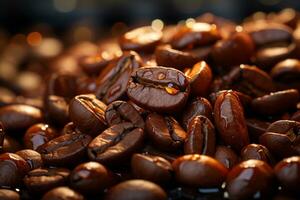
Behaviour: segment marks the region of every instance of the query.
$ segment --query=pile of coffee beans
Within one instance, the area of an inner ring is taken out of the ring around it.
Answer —
[[[221,199],[240,200],[252,199],[295,200],[300,199],[300,14],[293,10],[287,9],[277,13],[256,13],[238,25],[231,21],[206,13],[194,19],[189,19],[176,25],[144,26],[129,30],[118,37],[105,38],[99,42],[81,42],[74,44],[65,44],[58,38],[44,35],[39,44],[31,45],[23,41],[20,35],[9,37],[1,44],[0,67],[0,200],[32,199],[53,200],[182,200],[202,199],[213,200]]]

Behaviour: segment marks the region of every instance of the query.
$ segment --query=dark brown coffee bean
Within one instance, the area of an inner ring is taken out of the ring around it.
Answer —
[[[89,94],[91,95],[79,95],[75,97],[70,101],[69,108],[70,117],[72,121],[81,132],[87,134],[94,136],[95,136],[101,133],[106,127],[105,115],[106,105],[101,101],[97,99],[95,95]]]
[[[3,152],[8,152],[13,153],[22,149],[23,148],[19,141],[14,138],[7,135],[6,134],[4,139],[3,146]]]
[[[121,57],[113,61],[103,69],[97,79],[97,85],[96,94],[97,98],[101,100],[105,103],[108,104],[116,100],[119,100],[125,96],[126,94],[127,85],[129,81],[132,72],[141,66],[141,59],[137,53],[132,51],[128,52],[124,52]]]
[[[228,169],[230,169],[238,163],[239,159],[237,155],[230,147],[222,146],[217,146],[216,149],[215,156],[214,156],[216,160],[217,160],[221,163]]]
[[[116,164],[116,163],[127,159],[136,151],[142,146],[144,139],[144,133],[143,129],[135,127],[133,124],[126,122],[120,124],[114,125],[104,131],[98,136],[92,140],[88,146],[88,154],[91,160],[106,164]]]
[[[124,122],[131,122],[134,126],[142,128],[144,128],[144,121],[138,112],[132,105],[132,104],[122,101],[115,101],[110,104],[107,107],[105,111],[105,118],[107,122],[110,126]]]
[[[114,182],[114,177],[112,173],[104,166],[96,162],[86,162],[88,163],[83,163],[77,166],[72,172],[70,176],[70,186],[77,191],[82,192],[80,193],[91,195],[91,194],[95,194],[103,192],[106,188],[110,187]]]
[[[135,178],[148,180],[151,181],[158,183],[166,183],[171,180],[172,174],[172,167],[171,163],[162,157],[158,156],[143,154],[135,154],[132,156],[131,163],[131,169],[133,174]]]
[[[249,107],[250,105],[251,107],[252,98],[249,96],[241,92],[235,91],[233,91],[238,97],[242,105],[245,109]],[[223,93],[225,93],[229,90],[218,90],[220,91],[214,92],[209,95],[211,103],[214,105],[218,96]]]
[[[262,161],[258,160],[249,160],[243,162],[236,166],[228,173],[226,181],[226,190],[228,194],[228,199],[238,200],[251,199],[257,196],[263,199],[267,199],[273,190],[274,182],[274,175],[271,167],[266,163]]]
[[[67,134],[71,134],[75,132],[80,132],[74,124],[73,122],[68,122],[70,123],[67,123],[64,127],[61,132],[61,135]]]
[[[294,89],[290,89],[290,90],[279,91],[262,96],[257,98],[252,101],[252,107],[255,112],[259,114],[266,115],[273,115],[282,113],[289,110],[289,109],[296,108],[296,104],[297,104],[300,98],[299,93],[298,91]]]
[[[15,131],[27,129],[27,128],[36,123],[38,123],[42,121],[43,115],[40,109],[31,106],[25,105],[9,105],[0,108],[0,120],[7,131]]]
[[[120,45],[123,51],[124,50],[132,50],[140,52],[152,52],[155,48],[155,47],[160,41],[162,37],[162,32],[159,30],[154,29],[150,26],[143,26],[145,27],[140,27],[132,30],[124,34],[120,39]]]
[[[4,189],[0,189],[0,199],[3,200],[19,200],[21,199],[19,194],[16,192],[12,190]]]
[[[180,156],[175,153],[177,152],[168,152],[160,150],[155,147],[151,145],[146,145],[142,150],[143,153],[147,155],[149,155],[158,156],[163,158],[169,161],[169,162],[173,162],[175,159],[179,157]]]
[[[281,161],[275,166],[274,171],[276,176],[279,181],[280,185],[283,189],[285,191],[291,192],[295,194],[299,194],[299,190],[300,180],[300,157],[298,156],[293,156],[295,157],[290,157],[285,159]]]
[[[224,143],[233,147],[237,151],[239,151],[245,146],[249,143],[249,138],[246,123],[244,116],[244,112],[240,101],[237,95],[232,91],[226,91],[218,96],[215,103],[214,109],[214,113],[215,123],[218,130]]]
[[[202,97],[196,97],[196,98],[191,101],[192,102],[188,102],[186,107],[184,110],[182,118],[183,125],[186,130],[187,128],[189,123],[194,117],[198,115],[202,115],[206,117],[211,120],[213,119],[212,114],[212,107],[209,101],[206,99]]]
[[[70,170],[63,168],[39,168],[41,169],[36,169],[31,171],[25,176],[23,180],[26,187],[32,195],[37,196],[41,194],[43,194],[52,189],[56,187],[63,186],[67,184],[70,173]]]
[[[299,81],[300,75],[300,61],[296,59],[287,59],[285,60],[280,62],[273,67],[270,73],[271,77],[276,81],[287,83],[293,82],[295,81]]]
[[[300,155],[300,122],[293,121],[287,120],[280,120],[273,123],[268,127],[267,132],[260,136],[259,140],[261,144],[267,147],[272,154],[280,158],[282,158],[296,155]]]
[[[65,98],[63,97],[53,95],[49,95],[51,96],[46,97],[45,104],[46,119],[48,120],[52,123],[56,125],[61,126],[65,125],[69,121],[69,115],[68,108],[69,110],[68,104]]]
[[[245,161],[248,160],[254,159],[257,160],[261,160],[271,165],[272,165],[274,161],[271,154],[268,149],[264,146],[259,144],[249,144],[242,149],[241,154],[241,159]]]
[[[142,200],[140,199],[147,200],[167,200],[167,195],[163,189],[159,186],[151,182],[144,180],[140,180],[136,179],[138,180],[133,180],[125,181],[116,185],[109,190],[105,198],[105,200]]]
[[[184,147],[184,153],[187,154],[202,154],[206,155],[213,156],[215,152],[215,144],[216,142],[215,129],[213,125],[209,119],[204,116],[199,115],[193,118],[189,123],[187,131],[187,139],[185,140]]]
[[[79,59],[79,64],[84,72],[91,76],[97,76],[100,72],[109,62],[112,58],[108,56],[109,57],[102,56],[106,54],[95,54],[97,55],[93,55],[85,56]]]
[[[84,157],[86,152],[86,148],[92,139],[91,136],[79,133],[71,133],[73,134],[68,134],[62,135],[56,138],[49,141],[38,148],[37,151],[41,153],[42,157],[43,160],[45,164],[57,166],[68,165],[72,165],[80,162]]]
[[[271,123],[264,121],[262,121],[258,119],[252,118],[248,118],[250,119],[246,119],[247,128],[248,128],[249,135],[252,141],[258,141],[260,136],[264,133],[265,133],[267,129]]]
[[[47,192],[42,198],[42,200],[84,200],[85,198],[80,194],[67,187],[57,187]]]
[[[31,170],[42,167],[43,166],[43,162],[41,156],[41,154],[36,151],[29,149],[25,149],[18,151],[14,154],[16,154],[23,158],[27,163]]]
[[[212,158],[208,156],[196,154],[190,154],[192,155],[187,155],[177,158],[172,164],[175,174],[176,180],[180,183],[192,187],[217,187],[221,185],[225,179],[228,172],[224,165]]]
[[[182,129],[178,122],[172,117],[168,116],[164,116],[154,113],[147,115],[146,122],[146,130],[149,138],[152,143],[158,148],[167,151],[174,151],[180,149],[183,145],[184,142],[187,137],[187,136],[186,132]]]
[[[178,111],[183,108],[187,100],[189,93],[190,89],[188,80],[183,73],[177,70],[172,68],[158,67],[143,67],[136,70],[131,76],[128,86],[127,93],[129,97],[133,102],[142,107],[153,111],[162,112],[174,112]]]
[[[191,86],[191,93],[195,96],[206,96],[212,82],[212,72],[210,68],[205,61],[201,61],[201,62],[196,63],[192,68],[187,70],[185,73],[186,76],[189,77]]]
[[[221,38],[221,37],[216,25],[212,24],[202,23],[192,23],[194,24],[184,25],[180,26],[178,31],[173,37],[171,41],[171,44],[173,48],[178,49],[188,48],[192,48],[196,46],[203,46],[214,43]]]

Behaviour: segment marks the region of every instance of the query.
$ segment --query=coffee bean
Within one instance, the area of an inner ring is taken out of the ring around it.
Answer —
[[[249,144],[242,149],[241,154],[241,159],[245,161],[248,160],[254,159],[257,160],[261,160],[271,165],[272,165],[274,161],[272,156],[268,149],[264,146],[259,144]]]
[[[106,106],[104,103],[97,99],[95,95],[78,95],[71,100],[69,105],[69,109],[70,117],[72,121],[81,132],[87,134],[94,136],[96,136],[102,132],[106,127],[105,114]]]
[[[158,156],[143,154],[134,154],[132,157],[131,162],[131,166],[132,172],[135,178],[148,180],[151,181],[158,183],[166,183],[171,180],[172,176],[172,167],[171,163],[162,157]]]
[[[300,122],[300,112],[298,109],[298,111],[294,113],[291,117],[291,121],[292,120]]]
[[[63,128],[61,132],[61,135],[68,134],[77,133],[75,132],[80,132],[74,124],[73,122],[70,122],[66,124]]]
[[[224,143],[233,147],[235,150],[240,151],[243,147],[249,143],[249,138],[246,123],[244,116],[243,107],[242,109],[241,103],[237,95],[232,91],[228,91],[219,95],[216,100],[214,108],[214,113],[215,123],[218,130]]]
[[[258,141],[260,136],[264,133],[265,133],[267,129],[271,123],[254,118],[249,118],[245,120],[247,121],[246,122],[249,133],[249,135],[252,141]]]
[[[146,121],[146,130],[149,138],[152,143],[158,148],[167,151],[174,151],[180,149],[183,145],[184,142],[187,137],[187,136],[186,132],[182,129],[178,122],[172,117],[168,116],[164,116],[154,113],[152,113],[147,116]]]
[[[52,123],[59,126],[62,126],[71,120],[69,120],[68,104],[65,98],[63,97],[53,95],[49,95],[51,96],[46,97],[45,104],[46,119],[50,121]]]
[[[192,155],[187,155],[177,158],[172,164],[175,174],[176,180],[180,183],[192,187],[219,187],[225,179],[228,171],[221,163],[214,159],[208,156],[196,154],[190,154]]]
[[[286,59],[276,64],[272,69],[270,73],[271,77],[276,81],[282,82],[284,83],[288,83],[296,81],[299,81],[300,73],[300,61],[296,59]]]
[[[4,189],[0,189],[0,199],[3,200],[19,200],[21,199],[19,194],[16,192],[12,190]]]
[[[108,64],[111,59],[109,57],[108,59],[101,54],[97,54],[95,55],[91,55],[85,56],[79,59],[79,64],[84,72],[91,76],[97,76],[104,67]]]
[[[184,153],[187,154],[199,154],[213,156],[215,152],[215,144],[216,142],[215,129],[213,125],[209,119],[204,116],[199,115],[193,118],[189,123],[187,131],[187,137],[184,144]]]
[[[151,155],[161,157],[169,161],[169,162],[173,162],[175,159],[179,157],[178,152],[176,155],[176,152],[168,152],[161,150],[160,150],[155,147],[151,145],[146,145],[142,150],[143,153],[147,155]]]
[[[42,167],[43,166],[43,162],[40,153],[39,153],[36,151],[29,149],[25,149],[18,151],[14,154],[16,154],[23,158],[27,163],[31,170]]]
[[[108,164],[115,164],[123,160],[123,161],[127,159],[136,151],[142,146],[144,138],[144,133],[143,129],[135,127],[132,123],[125,122],[115,125],[114,125],[104,131],[98,136],[92,140],[88,146],[88,154],[90,159],[101,163]]]
[[[84,200],[84,197],[80,194],[67,187],[57,187],[47,192],[42,198],[42,200]]]
[[[79,163],[85,156],[87,144],[88,145],[92,139],[91,136],[79,133],[71,133],[73,134],[68,134],[62,135],[56,138],[49,141],[38,148],[37,151],[41,153],[44,163],[48,165],[60,166],[65,165],[73,165]]]
[[[239,162],[239,158],[237,154],[229,147],[225,146],[217,146],[214,158],[224,165],[227,169],[231,169],[234,166]]]
[[[144,121],[138,112],[132,105],[132,104],[122,101],[115,101],[110,104],[107,107],[105,111],[105,118],[107,122],[110,126],[120,123],[125,122],[131,122],[134,126],[142,128],[144,128]]]
[[[135,179],[137,180],[133,180],[125,181],[116,185],[109,190],[105,198],[105,200],[139,200],[143,199],[144,200],[167,200],[167,195],[163,189],[159,186],[151,182],[145,180],[141,180]]]
[[[138,69],[132,73],[131,78],[128,85],[127,93],[129,97],[133,102],[142,107],[153,111],[162,112],[175,112],[183,108],[188,98],[190,89],[188,80],[183,73],[177,70],[172,68],[158,67],[143,67]]]
[[[8,152],[13,153],[18,151],[22,149],[23,148],[19,141],[14,138],[7,135],[5,135],[3,143],[3,152]]]

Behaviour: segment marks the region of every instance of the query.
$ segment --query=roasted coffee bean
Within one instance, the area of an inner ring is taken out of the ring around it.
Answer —
[[[205,61],[201,61],[201,62],[196,63],[192,68],[187,70],[185,73],[186,76],[189,77],[191,86],[191,94],[193,94],[195,96],[206,96],[212,82],[212,72],[210,68]]]
[[[72,121],[81,132],[87,134],[94,136],[96,136],[102,132],[106,127],[105,114],[106,106],[104,103],[97,99],[95,95],[89,94],[91,95],[79,95],[75,97],[70,101],[69,108],[70,117]]]
[[[91,76],[97,76],[100,72],[109,62],[112,58],[110,57],[102,56],[106,54],[98,54],[94,55],[91,55],[85,56],[79,59],[79,64],[84,72]]]
[[[12,153],[2,153],[4,154],[0,154],[0,186],[5,187],[12,187],[12,188],[16,187],[20,185],[23,177],[30,169],[27,163],[23,158],[16,154]]]
[[[35,107],[30,106],[26,105],[9,105],[0,108],[0,120],[2,123],[5,129],[10,132],[15,131],[27,129],[27,128],[36,123],[38,123],[42,121],[43,115],[41,110]]]
[[[250,61],[250,57],[253,55],[254,51],[254,46],[253,42],[251,38],[247,33],[243,32],[237,32],[232,35],[228,38],[223,40],[218,41],[214,46],[212,50],[211,55],[213,60],[217,65],[224,66],[233,66],[235,65],[248,63]]]
[[[194,187],[218,187],[222,184],[226,177],[228,170],[221,163],[214,159],[208,156],[195,154],[188,155],[182,156],[173,161],[172,165],[175,172],[175,176],[177,181],[182,184],[187,186]]]
[[[160,150],[155,147],[151,145],[146,145],[142,150],[143,153],[147,155],[149,155],[158,156],[163,158],[169,161],[169,162],[173,162],[175,159],[179,157],[179,155],[174,152],[168,152]]]
[[[8,152],[13,153],[22,149],[23,148],[19,141],[14,138],[7,135],[5,135],[3,145],[3,152]]]
[[[148,180],[151,181],[158,183],[166,183],[171,180],[172,176],[172,167],[171,163],[162,157],[158,156],[143,154],[135,154],[132,156],[131,163],[131,169],[133,174],[135,178]]]
[[[43,166],[43,162],[41,156],[41,154],[36,151],[29,149],[25,149],[18,151],[14,154],[16,154],[23,158],[27,163],[31,170],[42,167]]]
[[[249,133],[249,135],[252,141],[258,141],[260,136],[264,133],[265,133],[267,129],[271,123],[257,119],[253,118],[250,118],[246,119],[246,122]]]
[[[253,99],[252,103],[252,107],[255,112],[259,114],[266,115],[274,115],[282,113],[289,110],[290,109],[296,108],[296,104],[297,104],[300,98],[299,93],[298,91],[294,89],[290,89],[290,90],[279,91]]]
[[[63,97],[53,95],[49,95],[51,96],[46,97],[45,104],[45,109],[46,115],[45,117],[52,123],[59,126],[63,126],[65,124],[69,121],[69,115],[68,108],[69,110],[68,104],[65,98]]]
[[[119,100],[125,96],[126,94],[127,85],[129,81],[132,72],[141,66],[141,59],[137,53],[131,51],[129,52],[124,52],[121,57],[113,61],[103,69],[99,76],[98,75],[97,84],[96,95],[98,99],[102,100],[104,103],[108,104],[116,100]]]
[[[134,125],[128,122],[124,122],[113,126],[109,128],[104,131],[98,136],[92,140],[88,146],[88,155],[90,159],[101,163],[108,164],[115,164],[123,159],[123,161],[127,159],[136,151],[142,146],[144,139],[144,133],[143,129],[135,127]]]
[[[300,157],[298,156],[293,156],[295,157],[290,157],[283,160],[278,163],[277,164],[274,169],[275,174],[280,184],[284,191],[288,191],[293,193],[294,194],[300,194],[298,186],[300,185]]]
[[[39,146],[43,145],[44,144],[54,138],[58,136],[58,134],[56,130],[54,128],[47,124],[39,123],[40,124],[35,124],[30,127],[26,132],[23,139],[25,147],[29,149],[37,150]]]
[[[229,147],[225,146],[217,146],[216,149],[215,156],[214,156],[216,160],[217,160],[221,163],[227,168],[230,169],[238,163],[239,159],[239,158],[235,152]]]
[[[253,97],[257,97],[262,96],[271,92],[274,91],[274,85],[270,76],[265,72],[255,66],[244,65],[240,65],[240,66],[235,68],[228,74],[224,77],[224,78],[229,86],[235,90],[246,94]]]
[[[214,113],[215,123],[217,128],[224,143],[233,147],[236,151],[240,151],[243,147],[249,143],[249,138],[246,123],[244,116],[244,112],[240,101],[237,95],[232,91],[226,91],[218,96],[215,103],[214,109]]]
[[[196,46],[203,46],[215,43],[215,42],[221,38],[221,37],[216,25],[212,24],[202,23],[197,22],[190,25],[184,25],[180,26],[178,31],[173,37],[171,41],[171,44],[173,48],[178,49],[188,48],[192,48]]]
[[[105,118],[107,122],[110,126],[124,122],[131,122],[134,126],[142,128],[144,128],[144,121],[138,112],[133,106],[132,104],[122,101],[115,101],[110,104],[107,107],[105,111]]]
[[[280,120],[273,123],[268,127],[267,132],[260,136],[259,140],[261,144],[267,147],[272,154],[280,158],[282,158],[296,155],[300,155],[300,122],[293,121],[289,120]]]
[[[106,197],[103,199],[108,200],[142,200],[140,199],[147,200],[167,200],[167,195],[163,189],[159,186],[151,182],[145,180],[141,180],[135,179],[137,180],[133,180],[125,181],[116,185],[110,189],[107,193]]]
[[[153,111],[162,112],[174,112],[178,111],[183,108],[186,102],[189,95],[190,88],[188,80],[183,73],[177,70],[172,68],[158,67],[143,67],[138,69],[132,73],[131,78],[128,85],[127,93],[129,97],[133,102],[142,107]]]
[[[5,134],[4,129],[4,128],[1,122],[0,123],[0,153],[2,153],[4,145]]]
[[[71,134],[75,132],[80,132],[76,127],[73,122],[70,122],[66,124],[63,128],[61,132],[61,135],[67,134]]]
[[[250,105],[251,107],[252,98],[250,96],[245,94],[241,92],[235,91],[233,91],[238,97],[242,105],[245,109],[249,107]],[[214,92],[209,95],[211,103],[214,105],[218,96],[223,93],[225,93],[229,90],[219,90],[218,92]]]
[[[178,122],[172,117],[168,116],[164,116],[154,113],[152,113],[147,116],[146,121],[146,130],[148,135],[147,135],[151,142],[158,148],[167,151],[174,151],[179,149],[182,147],[187,136],[186,132],[182,129]]]
[[[42,198],[42,200],[84,200],[84,197],[80,194],[73,190],[67,187],[57,187],[47,192]]]
[[[36,169],[31,171],[24,177],[23,181],[26,187],[32,195],[33,195],[37,196],[45,193],[53,188],[66,185],[68,183],[68,179],[70,174],[70,170],[63,168],[39,168],[41,169]]]
[[[12,190],[4,189],[0,189],[0,199],[3,200],[19,200],[21,199],[19,194],[16,192]]]
[[[264,146],[259,144],[249,144],[242,149],[241,154],[241,159],[245,161],[248,160],[254,159],[257,160],[261,160],[271,165],[272,165],[274,161],[271,154],[268,149]]]
[[[285,60],[280,62],[273,67],[270,73],[271,77],[276,81],[287,83],[287,84],[293,82],[299,82],[300,74],[300,61],[296,59],[287,59]]]
[[[257,197],[264,199],[268,199],[269,195],[272,194],[274,187],[274,175],[272,169],[268,164],[263,161],[257,160],[249,160],[241,163],[237,165],[228,173],[226,181],[226,190],[229,199],[238,200],[251,199]]]
[[[86,162],[88,163],[83,163],[77,166],[72,172],[70,176],[70,187],[84,194],[89,194],[87,195],[95,194],[103,192],[106,188],[110,187],[114,182],[114,175],[104,166],[96,162]]]
[[[91,136],[79,133],[71,133],[73,134],[68,134],[62,135],[56,138],[49,141],[38,148],[37,151],[41,153],[44,163],[48,165],[60,166],[65,165],[71,165],[79,163],[85,156],[87,144],[88,145],[92,139]]]
[[[132,30],[124,34],[119,40],[122,50],[132,50],[140,52],[151,52],[154,50],[155,46],[159,44],[162,37],[162,33],[160,30],[154,29],[150,26],[143,26],[145,27],[140,27]]]
[[[196,97],[196,98],[191,101],[192,102],[188,102],[186,107],[184,110],[182,118],[183,125],[186,130],[187,128],[189,123],[194,117],[198,115],[202,115],[206,117],[211,120],[213,119],[212,114],[212,107],[209,101],[206,99],[202,97]]]
[[[187,137],[184,144],[184,153],[187,154],[202,154],[206,155],[213,156],[215,152],[215,144],[216,142],[215,129],[213,125],[209,119],[204,116],[199,115],[199,116],[194,117],[189,123],[187,131]]]
[[[163,45],[165,46],[160,46],[156,48],[155,52],[155,56],[156,62],[159,66],[170,67],[172,67],[181,70],[185,68],[186,67],[191,67],[199,61],[199,60],[193,53],[189,52],[182,51],[174,49],[171,46],[167,45]]]

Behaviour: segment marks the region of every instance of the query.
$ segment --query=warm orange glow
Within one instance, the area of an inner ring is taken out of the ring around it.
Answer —
[[[27,43],[32,46],[37,46],[41,44],[42,39],[42,35],[38,32],[32,32],[28,34],[27,39]]]

